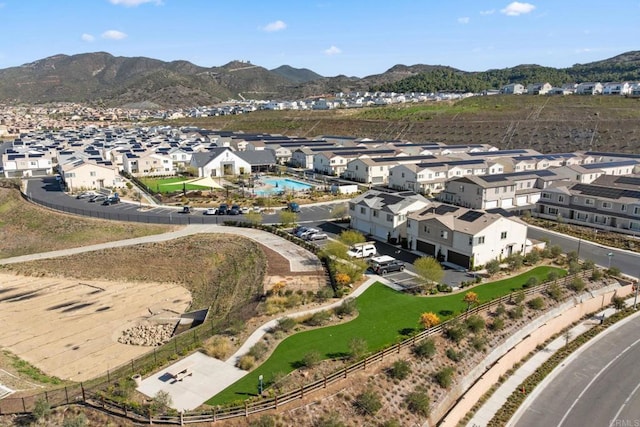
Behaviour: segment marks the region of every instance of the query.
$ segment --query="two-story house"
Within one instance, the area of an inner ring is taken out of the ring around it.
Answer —
[[[440,261],[454,264],[466,268],[472,268],[479,267],[494,259],[502,259],[516,253],[524,254],[528,251],[527,226],[518,220],[512,219],[478,210],[471,210],[460,207],[441,204],[433,204],[425,209],[409,214],[406,227],[409,244],[411,249],[436,258]]]
[[[365,234],[388,240],[395,239],[399,241],[406,238],[406,218],[409,213],[423,209],[431,203],[421,195],[410,192],[387,193],[375,190],[370,190],[352,199],[349,203],[350,224],[352,228]]]

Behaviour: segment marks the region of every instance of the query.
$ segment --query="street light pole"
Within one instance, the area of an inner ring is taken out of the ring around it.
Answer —
[[[611,266],[611,260],[614,255],[612,252],[610,252],[607,254],[608,258],[608,270],[610,270]]]

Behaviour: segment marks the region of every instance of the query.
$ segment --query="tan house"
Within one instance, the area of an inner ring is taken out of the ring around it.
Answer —
[[[98,190],[104,188],[116,189],[125,187],[125,182],[118,172],[116,167],[110,162],[103,161],[99,162],[93,162],[82,160],[77,161],[59,166],[59,172],[67,190],[71,192],[75,192],[83,190]]]

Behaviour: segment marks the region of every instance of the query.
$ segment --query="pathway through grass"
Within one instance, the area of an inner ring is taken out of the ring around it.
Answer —
[[[298,368],[305,354],[315,350],[324,358],[339,358],[349,355],[349,342],[354,336],[366,340],[369,351],[374,352],[407,338],[419,327],[418,322],[420,314],[424,312],[434,312],[439,314],[443,321],[465,311],[467,305],[462,300],[464,293],[427,297],[420,297],[397,292],[377,282],[357,298],[358,316],[348,323],[306,331],[290,336],[280,343],[268,360],[219,394],[211,398],[207,403],[213,405],[218,405],[245,399],[257,395],[258,375],[264,375],[265,384],[269,384],[275,374],[286,374]],[[554,267],[542,266],[511,278],[474,287],[473,291],[478,294],[479,302],[483,303],[522,288],[530,277],[537,277],[542,283],[551,271],[557,271],[559,275],[564,275],[565,271]]]

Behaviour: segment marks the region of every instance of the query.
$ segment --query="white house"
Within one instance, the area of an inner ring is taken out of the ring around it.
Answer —
[[[522,84],[518,83],[513,83],[506,85],[501,88],[501,93],[506,94],[522,94],[525,92],[525,88]]]
[[[624,96],[629,94],[631,86],[630,86],[629,82],[608,82],[603,85],[602,94],[605,95],[620,95]]]
[[[12,150],[8,150],[2,154],[0,164],[3,168],[4,177],[9,178],[20,178],[25,177],[49,175],[53,173],[52,158],[48,151],[44,152],[30,152],[20,153]]]
[[[139,153],[131,152],[125,154],[123,158],[123,170],[128,173],[134,176],[168,176],[175,175],[175,172],[172,159],[169,155],[160,154],[152,152],[145,152]]]
[[[537,83],[529,84],[527,87],[527,93],[531,95],[544,95],[548,93],[552,88],[551,84],[547,82],[543,83]]]
[[[374,190],[370,190],[352,199],[349,203],[350,227],[365,234],[374,236],[381,239],[394,239],[399,240],[406,239],[406,218],[409,213],[423,209],[431,203],[423,196],[410,192],[388,193]]]
[[[426,209],[409,214],[406,227],[410,248],[436,258],[440,261],[454,264],[466,268],[473,268],[481,266],[494,259],[502,259],[516,253],[523,254],[527,252],[530,245],[527,239],[527,226],[518,220],[514,220],[495,214],[448,205],[433,204]]]
[[[91,162],[83,160],[76,161],[60,165],[58,169],[62,179],[68,191],[74,192],[82,190],[96,190],[104,188],[109,188],[116,189],[125,187],[125,182],[120,176],[115,166],[110,162]]]
[[[602,94],[603,90],[603,85],[599,82],[584,82],[578,84],[576,88],[576,94],[591,95]]]

